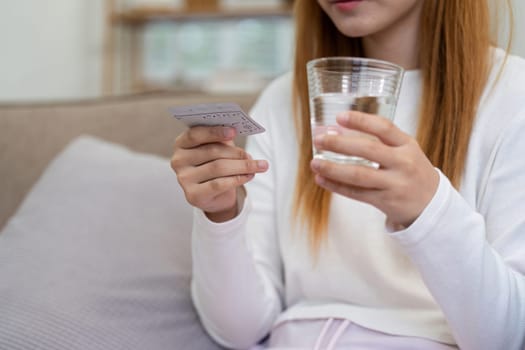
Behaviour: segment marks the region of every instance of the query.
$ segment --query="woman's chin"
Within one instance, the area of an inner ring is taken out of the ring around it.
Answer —
[[[343,23],[344,24],[336,25],[338,30],[344,35],[350,38],[358,38],[367,36],[372,34],[374,32],[363,26],[359,26],[354,24],[350,25]]]

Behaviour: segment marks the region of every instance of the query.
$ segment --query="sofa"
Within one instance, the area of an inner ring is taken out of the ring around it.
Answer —
[[[221,349],[206,334],[191,303],[190,291],[191,273],[191,232],[192,208],[185,202],[183,194],[169,165],[174,139],[185,127],[169,115],[169,108],[176,105],[209,102],[236,102],[247,112],[257,97],[250,95],[232,95],[216,96],[166,93],[152,93],[108,98],[57,103],[0,104],[0,349],[106,349]],[[238,139],[237,144],[244,145],[244,139]]]

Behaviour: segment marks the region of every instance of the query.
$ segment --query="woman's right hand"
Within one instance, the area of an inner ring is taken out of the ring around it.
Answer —
[[[245,196],[243,185],[252,179],[256,173],[265,172],[268,168],[268,163],[263,160],[254,160],[241,148],[235,146],[233,140],[235,136],[235,129],[221,126],[216,127],[196,126],[185,131],[177,137],[173,156],[171,160],[171,165],[185,194],[186,200],[192,205],[203,210],[209,219],[216,222],[223,222],[234,218],[238,211],[238,195]]]

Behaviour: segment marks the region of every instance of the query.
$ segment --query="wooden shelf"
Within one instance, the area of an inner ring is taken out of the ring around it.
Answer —
[[[143,47],[141,35],[146,24],[159,21],[176,22],[189,22],[231,20],[239,20],[247,18],[292,18],[293,0],[283,1],[283,5],[274,7],[264,6],[252,8],[229,8],[221,7],[219,0],[184,0],[181,8],[166,6],[141,6],[126,8],[123,0],[104,0],[105,18],[103,73],[103,90],[105,95],[110,95],[116,92],[132,92],[162,89],[178,89],[178,87],[162,86],[154,86],[146,81],[142,71]]]
[[[199,20],[222,19],[252,18],[269,17],[289,17],[293,14],[291,6],[283,6],[272,8],[234,9],[201,10],[179,9],[156,7],[143,7],[120,11],[112,14],[112,20],[114,24],[135,25],[141,25],[153,21],[192,21]]]

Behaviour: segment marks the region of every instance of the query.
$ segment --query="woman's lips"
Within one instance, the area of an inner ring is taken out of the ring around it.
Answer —
[[[337,1],[332,1],[332,4],[338,9],[342,11],[348,12],[353,10],[364,0],[335,0]]]

